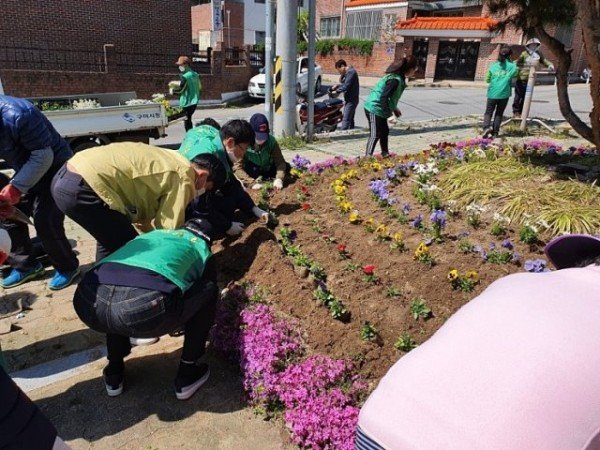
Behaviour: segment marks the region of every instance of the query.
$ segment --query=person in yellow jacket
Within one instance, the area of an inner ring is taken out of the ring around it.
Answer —
[[[216,156],[208,154],[199,155],[190,161],[175,152],[141,143],[125,142],[111,144],[79,152],[58,171],[51,185],[52,194],[59,209],[90,233],[97,241],[96,259],[100,260],[118,249],[138,235],[134,223],[144,232],[153,229],[175,229],[184,225],[185,209],[192,200],[206,191],[220,188],[225,181],[225,169]]]

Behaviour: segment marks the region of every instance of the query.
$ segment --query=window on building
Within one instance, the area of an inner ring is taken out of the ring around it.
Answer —
[[[341,16],[337,16],[335,17],[326,17],[320,19],[320,34],[322,38],[338,37],[340,36]]]
[[[263,31],[255,31],[255,45],[262,44],[266,43],[265,42],[266,33]]]
[[[265,0],[254,0],[254,3],[265,4]]]
[[[557,39],[561,42],[568,48],[572,47],[573,37],[574,33],[574,29],[575,23],[566,25],[562,25],[558,28],[556,32],[555,37]]]
[[[381,11],[362,11],[358,12],[347,12],[346,35],[349,38],[375,40],[379,39],[382,22],[382,15]]]

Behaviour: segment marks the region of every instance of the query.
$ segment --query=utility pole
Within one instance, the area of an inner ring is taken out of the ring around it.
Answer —
[[[276,69],[276,76],[275,121],[274,125],[275,133],[279,136],[291,136],[295,135],[296,119],[296,95],[297,23],[297,3],[289,0],[278,0],[277,7],[277,15],[276,32],[277,37],[276,48],[276,55],[281,59],[282,67],[281,74]]]
[[[529,74],[524,102],[524,106],[522,114],[522,118],[520,128],[522,131],[526,130],[530,111],[535,82],[537,64],[531,63],[529,69],[530,69]]]
[[[307,141],[312,143],[314,132],[314,120],[315,82],[315,48],[316,32],[315,27],[316,5],[316,0],[309,0],[309,10],[308,33],[308,112],[307,135]]]
[[[272,128],[274,126],[273,117],[273,57],[274,17],[274,0],[266,0],[266,23],[265,29],[266,33],[265,40],[265,101],[264,105],[265,109],[265,113]]]
[[[228,37],[228,48],[231,48],[230,33],[230,15],[231,11],[229,10],[227,10],[227,19]]]

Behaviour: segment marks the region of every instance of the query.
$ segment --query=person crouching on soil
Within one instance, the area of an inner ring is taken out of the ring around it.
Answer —
[[[486,82],[489,83],[487,94],[487,103],[484,118],[484,122],[483,127],[484,129],[483,138],[495,137],[498,135],[502,121],[504,111],[508,103],[512,90],[511,85],[512,79],[518,75],[518,68],[516,64],[510,61],[511,50],[509,46],[504,46],[500,49],[498,61],[491,65],[486,75]],[[492,115],[494,115],[493,124],[492,123]]]
[[[247,185],[251,185],[254,190],[260,189],[262,186],[261,181],[274,178],[273,185],[275,189],[279,190],[283,188],[285,176],[289,174],[290,166],[286,162],[282,154],[281,149],[275,137],[271,134],[268,120],[266,116],[262,114],[255,114],[251,117],[250,122],[256,138],[255,145],[247,150],[241,162],[241,167],[243,171],[250,179],[245,179],[244,175],[241,176],[242,180]]]
[[[230,236],[240,235],[244,229],[243,223],[234,221],[236,209],[248,215],[253,215],[266,224],[268,220],[268,213],[257,207],[238,178],[234,176],[233,167],[235,163],[242,160],[248,148],[255,145],[255,134],[251,126],[247,121],[235,119],[228,122],[219,129],[217,124],[205,124],[195,127],[186,134],[179,150],[180,154],[191,160],[199,155],[211,154],[219,158],[225,167],[227,172],[226,182],[219,192],[201,196],[193,201],[186,211],[186,218],[201,218],[209,221],[213,228],[213,238],[226,234]]]
[[[417,59],[412,55],[401,59],[399,62],[392,63],[386,70],[386,75],[380,79],[371,92],[364,105],[365,113],[369,123],[369,137],[366,148],[365,156],[369,157],[373,156],[376,144],[380,142],[382,156],[386,157],[389,156],[388,140],[389,134],[389,128],[387,120],[393,115],[397,118],[401,116],[401,113],[397,106],[400,99],[407,85],[407,78],[411,77],[417,70]]]
[[[216,282],[216,274],[211,257],[210,223],[197,219],[186,222],[182,228],[175,230],[156,230],[139,236],[100,262],[83,277],[75,293],[74,300],[75,311],[83,322],[92,329],[106,334],[107,356],[109,362],[103,371],[105,386],[109,396],[119,396],[123,390],[125,369],[124,358],[131,352],[130,337],[151,338],[174,332],[182,327],[186,328],[183,349],[175,381],[175,391],[177,399],[184,400],[190,398],[209,378],[209,365],[198,361],[204,355],[206,340],[214,319],[218,290]]]

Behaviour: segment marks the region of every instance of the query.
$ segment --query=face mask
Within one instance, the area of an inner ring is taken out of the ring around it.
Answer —
[[[236,156],[234,152],[232,151],[227,151],[227,153],[232,162],[235,163],[239,160]]]
[[[178,67],[180,72],[185,72],[186,69],[185,66],[180,66]]]

